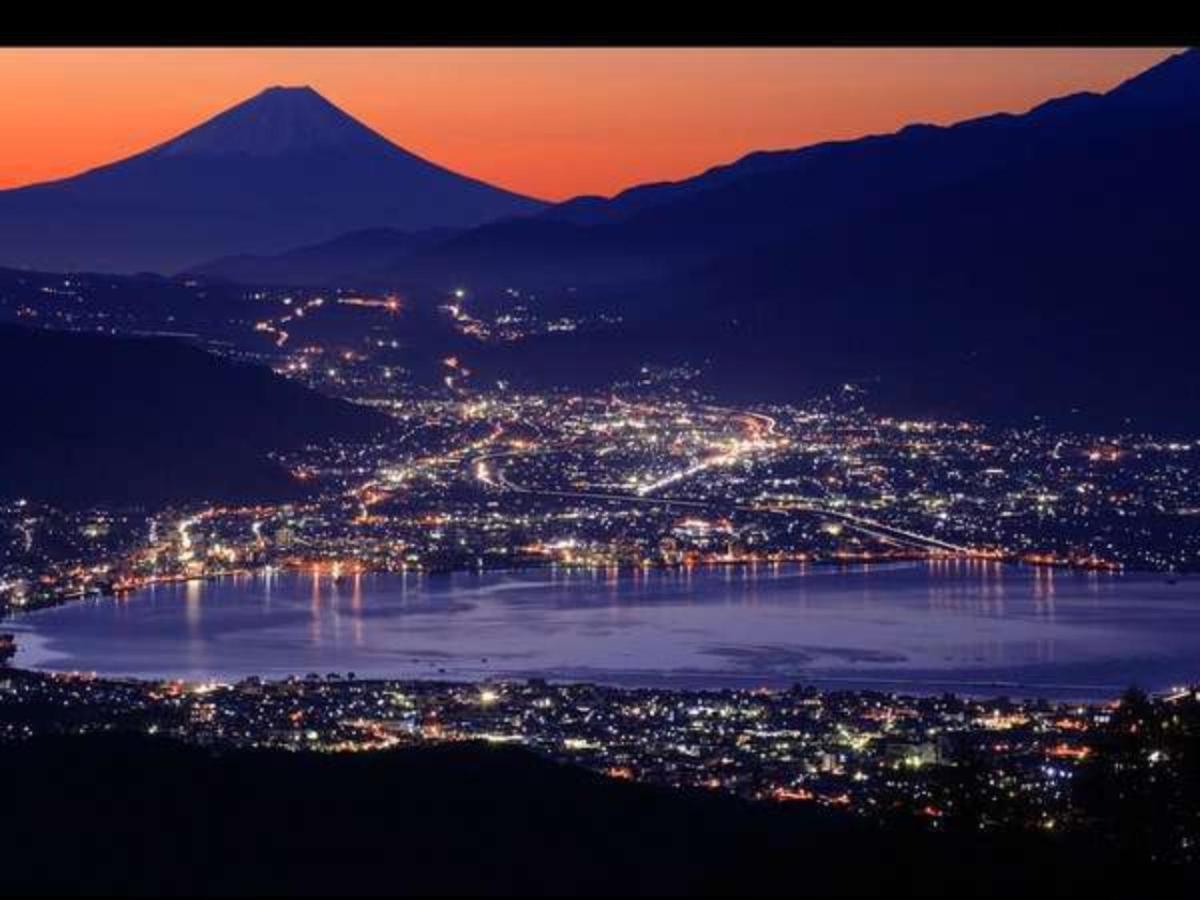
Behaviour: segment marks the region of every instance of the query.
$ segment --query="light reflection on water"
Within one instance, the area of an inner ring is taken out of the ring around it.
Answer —
[[[782,565],[651,570],[545,570],[484,573],[319,576],[312,572],[270,573],[152,588],[128,598],[83,601],[21,617],[10,624],[19,634],[19,665],[110,674],[218,678],[354,671],[361,676],[464,678],[536,675],[641,684],[725,685],[815,683],[875,684],[921,690],[956,688],[1027,693],[1107,695],[1134,681],[1152,689],[1200,677],[1200,582],[1185,578],[1172,586],[1160,577],[1017,567],[990,562],[945,561],[865,567]]]

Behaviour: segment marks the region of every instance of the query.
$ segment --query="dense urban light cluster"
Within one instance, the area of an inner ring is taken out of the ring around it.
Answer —
[[[959,558],[1108,569],[1194,570],[1200,560],[1200,481],[1195,476],[1200,445],[1139,435],[1079,436],[1046,428],[1000,429],[967,422],[907,421],[869,413],[854,389],[806,403],[733,409],[716,405],[689,388],[689,371],[651,372],[602,396],[474,388],[419,389],[365,355],[345,352],[336,370],[287,362],[281,372],[316,382],[389,414],[398,422],[397,435],[376,443],[349,444],[336,439],[277,460],[312,492],[310,500],[281,505],[66,512],[19,500],[0,507],[0,601],[5,608],[46,603],[90,593],[126,590],[157,581],[212,576],[264,567],[338,567],[340,571],[479,569],[551,564],[590,567]],[[445,366],[462,382],[467,363],[453,358]]]

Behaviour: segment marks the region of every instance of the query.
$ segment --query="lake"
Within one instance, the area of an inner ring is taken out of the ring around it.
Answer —
[[[465,679],[532,677],[688,687],[816,685],[1075,698],[1109,697],[1133,682],[1153,690],[1200,679],[1200,579],[1055,570],[979,562],[945,561],[854,567],[774,565],[621,571],[545,570],[449,574],[369,574],[335,579],[304,572],[245,575],[150,588],[125,597],[83,600],[17,617],[2,626],[17,633],[20,649],[14,664],[32,668],[196,680],[355,672],[362,677]]]

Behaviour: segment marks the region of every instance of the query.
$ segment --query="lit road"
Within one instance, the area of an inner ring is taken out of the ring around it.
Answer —
[[[534,450],[510,450],[473,457],[475,478],[492,487],[497,487],[516,493],[563,498],[682,507],[696,509],[729,509],[731,505],[720,501],[688,499],[675,499],[646,496],[641,493],[631,494],[589,491],[573,491],[533,488],[518,484],[510,480],[503,465],[491,466],[496,461],[532,455],[545,455],[560,452],[561,448],[547,448]],[[782,514],[808,513],[836,520],[853,529],[893,544],[923,549],[959,553],[971,553],[970,548],[852,514],[812,504],[785,506],[761,506],[742,504],[731,504],[734,510],[741,512]]]

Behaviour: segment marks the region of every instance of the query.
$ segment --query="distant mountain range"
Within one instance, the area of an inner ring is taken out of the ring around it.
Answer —
[[[563,285],[613,285],[700,269],[716,260],[784,241],[804,242],[845,221],[866,221],[898,203],[920,204],[922,198],[1050,159],[1087,159],[1110,143],[1194,122],[1199,112],[1200,54],[1192,50],[1176,56],[1103,95],[1084,93],[1049,101],[1022,115],[997,114],[946,127],[912,125],[892,134],[816,145],[798,150],[756,153],[683,182],[637,187],[608,200],[585,198],[553,206],[531,218],[490,224],[465,232],[396,264],[393,274],[439,282],[461,282],[481,287],[517,285],[531,289]],[[1033,217],[1041,200],[1034,183],[1022,197]],[[1097,183],[1094,189],[1111,195],[1115,187]],[[1137,190],[1136,183],[1120,184],[1121,191]]]
[[[129,158],[66,179],[0,192],[0,264],[56,271],[174,272],[205,259],[242,253],[274,253],[360,229],[389,228],[417,231],[434,228],[461,228],[542,209],[544,203],[459,175],[406,151],[344,113],[309,87],[272,87],[168,142]]]
[[[251,285],[350,286],[379,282],[378,273],[387,271],[409,256],[446,240],[456,232],[451,229],[431,229],[415,232],[391,228],[375,228],[354,231],[330,240],[272,255],[239,254],[214,260],[190,268],[187,274]]]
[[[796,151],[791,164],[730,181],[726,170],[710,189],[658,190],[660,202],[629,208],[607,207],[605,224],[554,223],[552,209],[537,218],[573,241],[591,233],[610,250],[603,268],[573,267],[580,281],[614,285],[600,294],[625,313],[626,323],[603,346],[598,338],[558,337],[528,344],[504,363],[511,376],[536,371],[549,380],[586,376],[601,382],[618,368],[658,357],[710,360],[710,385],[760,398],[783,397],[852,380],[873,384],[876,398],[910,410],[1025,417],[1041,413],[1085,425],[1170,427],[1194,433],[1200,420],[1200,370],[1190,346],[1197,327],[1195,235],[1200,221],[1200,53],[1188,50],[1103,95],[1082,94],[1054,101],[1021,116],[994,116],[947,128],[911,127],[893,135]],[[515,236],[530,226],[526,221],[483,227],[452,239],[457,248],[484,231]],[[520,273],[485,269],[478,254],[455,259],[464,270],[470,260],[481,276],[513,281]],[[567,239],[557,244],[555,265],[569,269]],[[580,240],[577,261],[596,252]],[[661,271],[644,275],[655,259]]]
[[[0,325],[0,380],[10,387],[0,399],[0,417],[11,426],[0,446],[0,497],[39,499],[75,507],[98,503],[139,505],[199,500],[227,502],[284,501],[305,497],[306,487],[267,456],[270,451],[286,451],[333,438],[364,439],[386,431],[391,420],[377,412],[319,394],[261,367],[229,362],[179,340],[111,337]]]
[[[1082,93],[1049,101],[1021,115],[996,114],[945,127],[916,124],[892,134],[820,144],[796,150],[757,152],[684,181],[638,186],[611,198],[581,197],[525,215],[454,232],[416,246],[410,237],[397,235],[395,248],[382,247],[377,233],[367,232],[246,265],[245,260],[221,260],[193,267],[196,272],[250,282],[275,280],[326,284],[353,270],[358,281],[376,284],[470,285],[479,291],[515,286],[530,290],[594,286],[621,293],[640,283],[665,288],[664,279],[701,272],[710,265],[788,241],[803,243],[849,221],[866,220],[899,203],[920,204],[925,198],[1048,159],[1089,158],[1098,147],[1191,120],[1200,108],[1196,93],[1200,57],[1191,50],[1170,59],[1104,95]],[[1023,197],[1032,214],[1042,198],[1029,193]]]

